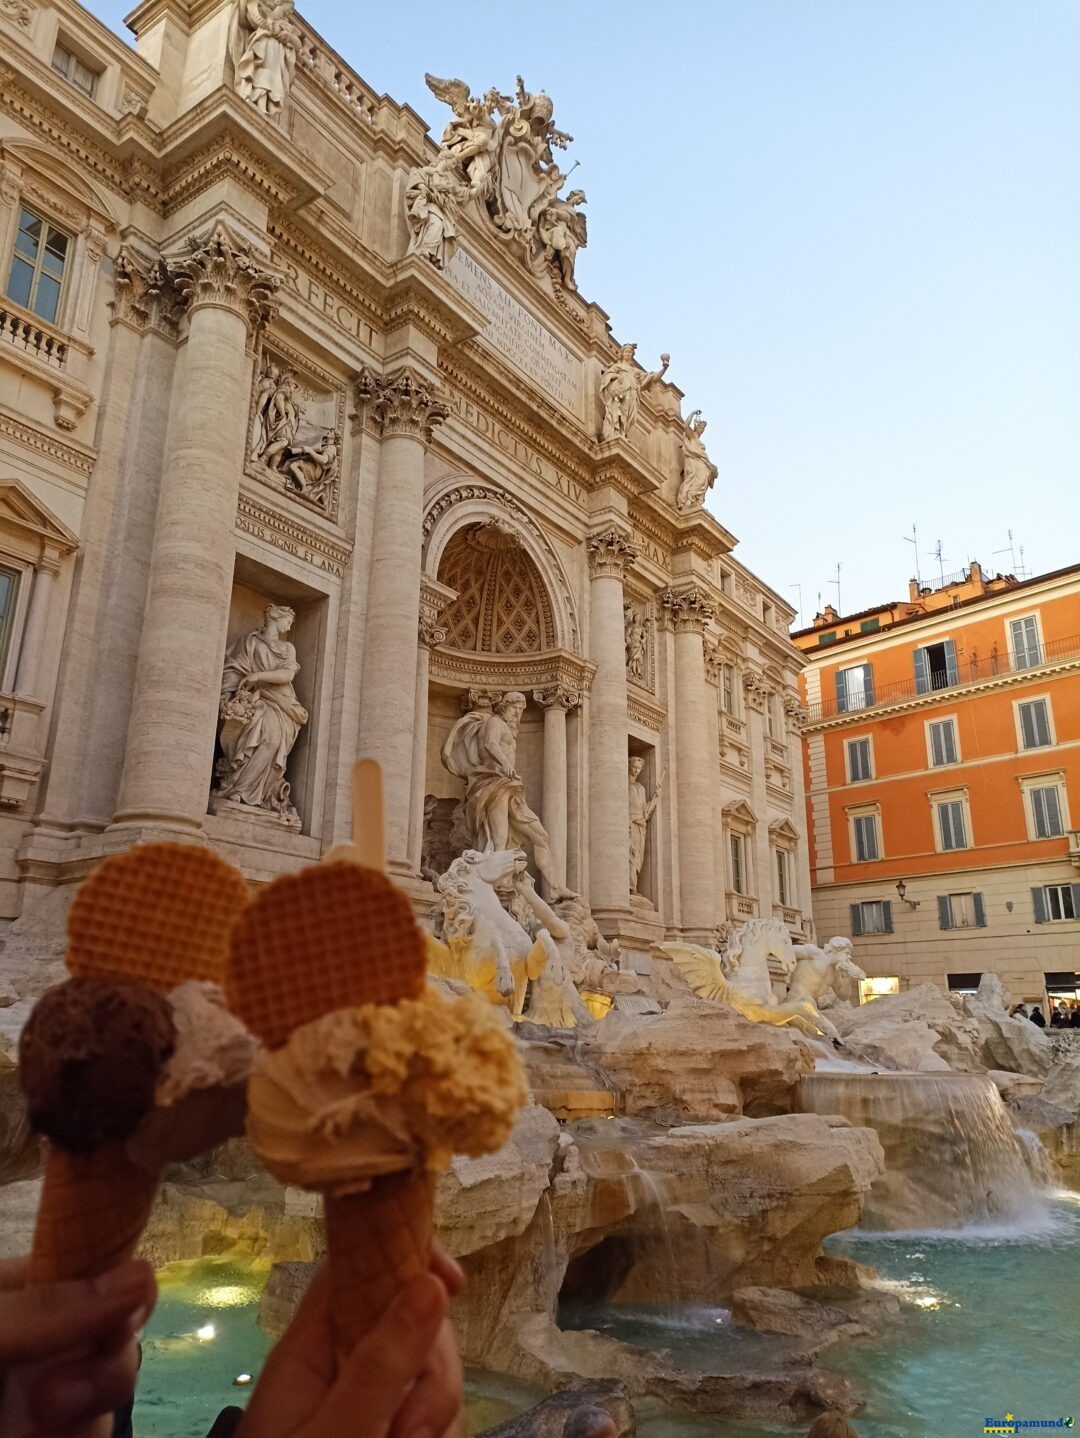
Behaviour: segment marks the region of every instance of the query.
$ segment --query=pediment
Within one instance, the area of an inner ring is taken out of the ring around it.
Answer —
[[[25,486],[18,479],[2,479],[0,483],[0,533],[16,534],[24,540],[31,537],[37,540],[43,552],[47,549],[67,553],[78,548],[79,538]]]
[[[726,819],[735,820],[750,825],[757,825],[757,816],[747,801],[743,799],[729,801],[723,805],[722,812]]]
[[[795,843],[800,837],[799,833],[787,817],[773,820],[769,825],[768,831],[771,837],[788,840]]]
[[[45,147],[29,141],[6,139],[0,143],[0,160],[16,164],[23,173],[23,188],[32,200],[36,198],[58,210],[62,218],[81,228],[92,217],[107,231],[115,228],[116,221],[111,206],[97,189],[78,171]]]

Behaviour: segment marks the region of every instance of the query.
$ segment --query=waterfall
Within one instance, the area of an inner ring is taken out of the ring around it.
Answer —
[[[861,1227],[871,1230],[950,1228],[1017,1220],[1042,1206],[1027,1154],[1013,1130],[996,1085],[988,1076],[944,1073],[891,1073],[865,1074],[817,1072],[799,1079],[798,1102],[803,1111],[844,1116],[855,1126],[874,1128],[885,1152],[885,1175],[876,1181],[865,1203]]]

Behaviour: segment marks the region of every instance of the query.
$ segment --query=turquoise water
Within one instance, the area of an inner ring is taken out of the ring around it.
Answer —
[[[159,1300],[146,1331],[134,1413],[134,1431],[141,1438],[203,1438],[221,1409],[232,1404],[243,1406],[252,1387],[234,1387],[233,1380],[243,1372],[257,1378],[271,1341],[256,1325],[257,1305],[266,1274],[249,1265],[204,1259],[196,1263],[174,1264],[158,1272]]]
[[[1051,1202],[1045,1222],[1022,1232],[990,1229],[943,1233],[844,1236],[830,1240],[827,1248],[873,1267],[900,1297],[904,1317],[878,1339],[838,1344],[823,1354],[819,1365],[848,1377],[866,1398],[866,1407],[851,1421],[862,1438],[980,1438],[985,1418],[1011,1412],[1024,1419],[1074,1418],[1080,1426],[1080,1195],[1061,1195]],[[254,1323],[262,1277],[249,1267],[206,1262],[164,1270],[160,1302],[148,1328],[135,1413],[135,1431],[142,1438],[203,1438],[218,1411],[251,1391],[231,1386],[238,1373],[258,1374],[269,1343]],[[686,1367],[746,1372],[784,1359],[790,1341],[737,1329],[722,1309],[688,1311],[580,1309],[563,1317],[575,1326],[594,1326],[640,1346],[670,1349]],[[648,1400],[640,1408],[640,1438],[801,1438],[806,1429],[677,1416]],[[484,1418],[495,1422],[515,1406],[509,1390]],[[214,1324],[214,1337],[196,1335],[206,1324]]]

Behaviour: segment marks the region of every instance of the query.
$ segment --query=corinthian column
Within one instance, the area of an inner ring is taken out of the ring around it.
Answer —
[[[387,859],[400,867],[409,867],[410,803],[418,704],[417,642],[420,602],[424,451],[435,426],[449,414],[434,383],[406,366],[383,377],[364,372],[356,393],[381,441],[361,691],[359,755],[378,759],[384,771]]]
[[[421,582],[417,633],[414,740],[413,745],[408,859],[412,868],[419,868],[422,853],[424,808],[427,766],[428,705],[431,651],[444,643],[448,632],[442,621],[443,612],[455,596],[456,592],[425,577]]]
[[[557,885],[563,889],[567,885],[568,781],[567,746],[567,712],[580,703],[581,693],[556,684],[552,688],[535,690],[533,696],[544,712],[543,747],[542,822],[548,836]]]
[[[677,812],[682,927],[687,936],[709,941],[720,913],[717,907],[712,805],[713,787],[710,778],[715,760],[710,739],[709,693],[706,675],[703,635],[706,622],[712,617],[713,607],[707,595],[692,587],[675,592],[669,589],[660,597],[663,610],[674,631],[675,691],[674,737],[677,748]]]
[[[264,269],[252,248],[219,221],[206,239],[190,239],[186,253],[168,263],[172,279],[188,315],[188,335],[172,407],[121,788],[115,823],[153,820],[198,829],[206,812],[234,564],[234,524],[244,448],[248,374],[245,356],[249,338],[270,319],[278,280]]]
[[[590,657],[597,666],[590,692],[589,721],[589,800],[590,902],[595,911],[625,910],[629,908],[629,804],[627,780],[627,682],[625,656],[623,573],[625,565],[637,558],[637,551],[614,527],[593,536],[586,542],[591,574],[589,636]]]

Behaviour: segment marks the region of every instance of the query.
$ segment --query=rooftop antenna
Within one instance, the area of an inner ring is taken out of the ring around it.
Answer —
[[[915,575],[917,589],[921,592],[922,586],[919,559],[916,525],[913,522],[911,536],[903,536],[906,542],[912,543],[914,551]]]
[[[840,580],[840,575],[842,566],[839,560],[836,565],[836,579],[828,581],[837,588],[837,607],[838,614],[842,614]]]
[[[798,595],[798,628],[802,627],[803,608],[802,591],[801,582],[787,586],[796,590]]]
[[[933,552],[935,558],[939,565],[939,583],[940,587],[944,588],[943,555],[943,541],[939,538]]]
[[[1007,547],[993,551],[994,555],[1009,553],[1010,557],[1010,574],[1017,578],[1024,578],[1026,574],[1024,563],[1024,545],[1019,546],[1020,562],[1017,566],[1017,556],[1013,530],[1009,528],[1007,532],[1009,542]]]

